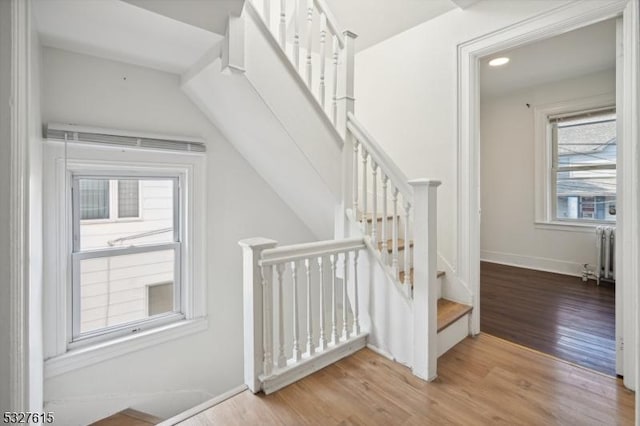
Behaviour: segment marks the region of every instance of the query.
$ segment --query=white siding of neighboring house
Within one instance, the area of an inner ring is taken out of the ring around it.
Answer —
[[[144,319],[148,314],[148,286],[165,283],[172,283],[174,279],[174,253],[171,249],[158,252],[132,254],[83,260],[80,265],[81,299],[81,331],[86,332],[108,326]],[[130,237],[146,232],[162,229],[171,228],[173,224],[173,203],[172,190],[173,180],[145,180],[140,182],[140,217],[135,219],[126,219],[87,221],[81,222],[81,250],[101,249],[112,246],[108,242],[124,237]],[[164,232],[156,235],[131,239],[116,243],[112,247],[127,247],[131,245],[142,245],[172,241],[173,232]]]

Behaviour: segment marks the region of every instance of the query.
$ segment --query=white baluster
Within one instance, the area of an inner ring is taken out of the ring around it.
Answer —
[[[395,187],[392,193],[393,214],[392,223],[392,267],[397,280],[399,276],[398,259],[398,196],[399,190]]]
[[[347,292],[348,278],[348,251],[343,254],[343,284],[342,295],[343,315],[342,333],[344,340],[348,340],[349,338],[348,317],[347,313],[348,309],[348,296]]]
[[[263,17],[264,21],[269,29],[271,30],[271,15],[270,0],[263,0]]]
[[[279,38],[280,44],[282,49],[286,52],[286,0],[280,0],[280,13],[279,34]]]
[[[318,268],[319,266],[320,294],[319,296],[320,300],[320,312],[319,319],[320,323],[319,330],[319,347],[320,351],[324,351],[328,348],[327,341],[325,330],[325,294],[323,262],[323,258],[321,256],[317,258]]]
[[[298,311],[297,270],[297,265],[295,261],[291,262],[292,275],[293,297],[293,358],[295,362],[301,361],[301,353],[299,341],[299,332]]]
[[[355,336],[360,335],[359,312],[359,307],[358,284],[358,275],[357,271],[358,267],[358,249],[353,252],[353,269],[354,297],[354,313],[353,332]]]
[[[354,140],[353,147],[353,217],[358,221],[358,194],[359,190],[358,183],[358,161],[359,163],[358,153],[359,141],[353,136],[353,142]]]
[[[326,16],[324,12],[320,12],[320,72],[320,77],[319,89],[320,103],[324,111],[325,105],[325,67],[326,45]]]
[[[367,168],[368,154],[363,144],[361,149],[362,155],[362,161],[363,165],[362,170],[362,203],[363,207],[362,216],[362,224],[364,233],[366,236],[368,232],[367,221],[367,202],[368,198],[367,189]]]
[[[306,287],[307,293],[307,352],[309,355],[313,355],[315,351],[313,340],[312,320],[313,316],[312,314],[311,279],[310,260],[306,258],[304,262],[306,268],[307,286]]]
[[[306,76],[307,84],[310,89],[312,88],[312,37],[313,17],[314,7],[313,0],[307,0],[307,26],[306,37],[307,47],[306,70]]]
[[[388,253],[387,230],[387,220],[388,216],[387,205],[387,195],[388,177],[383,172],[382,176],[382,180],[383,196],[382,200],[383,204],[383,214],[381,226],[382,256],[382,260],[385,265],[388,261]]]
[[[411,284],[410,277],[410,255],[411,251],[410,244],[409,225],[411,204],[405,200],[405,206],[404,229],[404,273],[405,271],[404,279],[404,283],[407,287],[408,294],[411,294],[410,288]]]
[[[278,311],[278,320],[279,342],[277,364],[277,368],[282,368],[286,367],[286,358],[284,346],[284,301],[283,274],[285,266],[284,264],[278,264],[276,267],[278,283],[278,298],[279,302]]]
[[[372,218],[371,241],[374,247],[376,246],[377,242],[377,172],[378,166],[375,161],[372,160]]]
[[[272,266],[265,266],[261,268],[263,292],[263,374],[268,377],[272,374],[273,364],[273,301],[272,284],[273,270]]]
[[[294,0],[294,10],[293,14],[294,28],[293,51],[293,62],[296,70],[299,70],[300,54],[300,23],[299,2],[302,0]]]
[[[339,337],[337,325],[337,284],[336,275],[338,256],[333,254],[330,256],[332,279],[332,302],[331,300],[332,308],[332,323],[331,340],[334,345],[337,345],[339,341]]]
[[[334,34],[333,39],[333,67],[334,73],[333,78],[332,111],[332,121],[334,125],[337,125],[337,110],[338,112],[337,103],[338,74],[339,43],[336,36]]]

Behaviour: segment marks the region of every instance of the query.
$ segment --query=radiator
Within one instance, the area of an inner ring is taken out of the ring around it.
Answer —
[[[599,285],[601,280],[615,281],[615,226],[598,226],[596,229],[596,241],[597,265],[595,273],[598,285]]]

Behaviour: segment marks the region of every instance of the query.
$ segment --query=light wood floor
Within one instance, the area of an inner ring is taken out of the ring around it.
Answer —
[[[127,409],[120,412],[99,421],[93,423],[89,426],[152,426],[160,423],[162,420],[154,416],[132,409]]]
[[[434,382],[428,383],[414,377],[407,368],[365,349],[271,395],[254,395],[246,391],[182,423],[189,426],[204,425],[421,425],[429,424],[482,425],[594,425],[633,424],[634,408],[634,394],[623,387],[620,380],[582,368],[486,334],[482,334],[476,338],[467,338],[439,359],[439,376]]]

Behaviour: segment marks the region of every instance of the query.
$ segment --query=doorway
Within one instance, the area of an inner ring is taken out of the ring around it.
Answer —
[[[615,338],[615,299],[613,250],[602,250],[604,232],[596,233],[597,227],[606,227],[610,242],[615,236],[617,191],[616,178],[617,151],[615,94],[616,88],[616,18],[583,27],[560,35],[492,54],[480,60],[480,145],[481,265],[480,288],[482,331],[612,376],[616,375]],[[606,287],[603,265],[607,259]],[[599,234],[600,245],[595,244]]]
[[[638,2],[621,0],[604,5],[593,2],[570,3],[560,6],[551,14],[537,16],[500,31],[460,44],[458,48],[458,230],[457,238],[458,256],[457,278],[469,288],[474,297],[474,307],[471,324],[473,334],[480,333],[480,180],[479,73],[480,59],[497,52],[551,37],[607,19],[622,16],[621,55],[618,59],[621,63],[623,90],[617,88],[617,114],[620,119],[618,148],[619,152],[618,173],[624,203],[619,202],[617,206],[617,218],[616,261],[618,268],[616,291],[616,319],[625,327],[616,327],[616,351],[625,386],[635,390],[636,378],[635,356],[637,351],[636,341],[638,294],[634,284],[638,281],[639,272],[638,227],[638,198],[639,190],[637,149],[638,129],[635,118],[638,110],[638,87],[636,83],[638,75]]]

